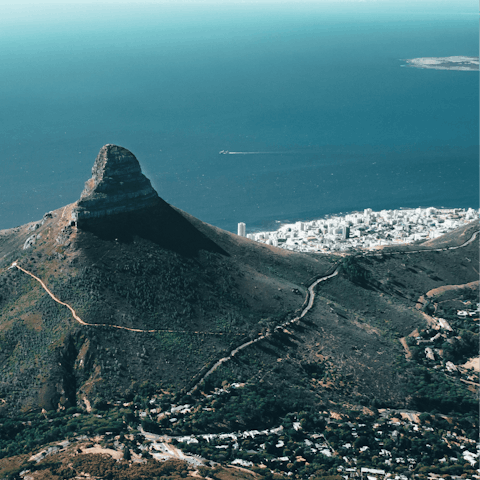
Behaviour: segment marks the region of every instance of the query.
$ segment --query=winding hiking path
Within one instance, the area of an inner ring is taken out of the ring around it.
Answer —
[[[30,272],[18,265],[18,262],[13,262],[9,268],[13,268],[15,267],[38,281],[51,298],[57,303],[66,307],[70,310],[74,319],[82,325],[86,326],[114,328],[133,332],[146,333],[155,333],[159,332],[172,333],[190,333],[212,335],[224,335],[224,332],[209,332],[187,331],[168,330],[164,329],[158,330],[154,329],[144,330],[109,324],[96,324],[88,323],[81,319],[70,305],[62,301],[55,296],[42,280]],[[243,334],[230,334],[233,335],[239,335],[243,336]]]
[[[33,278],[41,284],[41,285],[50,296],[53,300],[60,304],[65,306],[71,311],[72,315],[80,324],[85,325],[90,325],[85,322],[77,315],[75,311],[71,306],[64,302],[58,299],[48,288],[42,280],[30,272],[19,266],[17,262],[14,262],[10,268],[15,267]]]

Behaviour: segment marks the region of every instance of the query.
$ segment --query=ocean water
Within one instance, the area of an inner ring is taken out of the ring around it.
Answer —
[[[107,143],[118,144],[134,152],[161,198],[207,222],[234,232],[239,221],[247,223],[247,230],[269,228],[276,221],[304,220],[352,210],[427,206],[478,207],[479,187],[478,156],[478,72],[438,71],[403,67],[405,58],[459,55],[478,56],[478,20],[473,2],[420,3],[347,3],[221,4],[92,5],[16,6],[4,9],[0,18],[0,53],[2,69],[0,80],[0,228],[8,228],[40,218],[46,212],[77,200],[100,148]],[[219,150],[260,153],[219,155]]]

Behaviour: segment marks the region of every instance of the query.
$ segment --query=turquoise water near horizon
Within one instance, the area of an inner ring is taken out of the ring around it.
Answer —
[[[290,5],[173,5],[115,6],[110,5],[58,6],[26,11],[18,7],[0,18],[0,54],[2,59],[0,133],[0,229],[39,219],[44,213],[78,199],[100,147],[109,142],[131,149],[162,198],[197,217],[232,232],[241,220],[254,229],[268,228],[273,222],[317,218],[324,215],[357,210],[426,206],[478,207],[478,72],[424,70],[403,67],[405,59],[425,56],[478,55],[478,18],[463,5],[445,11],[432,5],[392,9],[369,5],[296,4]],[[262,153],[246,155],[218,155],[219,150]]]

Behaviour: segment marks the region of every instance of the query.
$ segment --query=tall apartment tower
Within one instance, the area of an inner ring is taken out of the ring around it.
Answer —
[[[239,223],[238,224],[238,235],[244,237],[246,236],[246,224],[242,222],[241,222]]]

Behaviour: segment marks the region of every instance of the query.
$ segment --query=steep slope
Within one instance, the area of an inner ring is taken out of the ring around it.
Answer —
[[[158,195],[151,185],[149,180],[143,175],[138,161],[131,152],[124,148],[108,144],[101,148],[92,169],[92,178],[86,182],[84,190],[71,215],[73,220],[80,225],[88,220],[95,218],[100,218],[115,214],[139,210],[156,204],[158,200]]]
[[[0,300],[0,362],[3,373],[0,390],[4,408],[40,406],[49,409],[62,405],[74,405],[84,397],[93,402],[137,390],[142,383],[178,391],[190,387],[199,375],[226,350],[291,314],[303,304],[308,280],[331,269],[331,259],[293,254],[259,244],[212,227],[167,204],[154,192],[133,155],[120,147],[106,145],[100,152],[79,202],[46,214],[42,221],[1,232],[0,245],[2,296]],[[14,260],[23,268],[44,282],[57,299],[70,305],[85,325],[74,319],[69,309],[57,303],[35,279],[16,268],[9,268]]]

